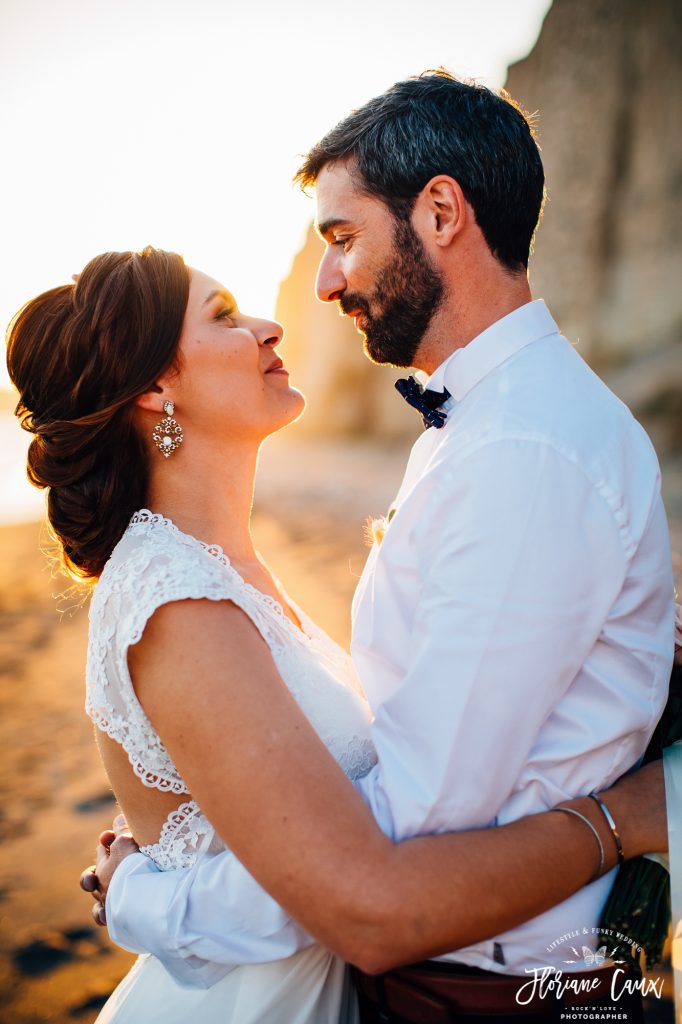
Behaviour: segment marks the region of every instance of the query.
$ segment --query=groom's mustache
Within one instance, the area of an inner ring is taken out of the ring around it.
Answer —
[[[356,294],[344,292],[342,296],[338,299],[338,304],[341,311],[345,316],[363,314],[369,317],[369,305],[367,301]]]

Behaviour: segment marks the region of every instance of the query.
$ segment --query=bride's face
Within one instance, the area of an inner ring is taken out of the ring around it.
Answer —
[[[246,315],[240,311],[232,294],[217,281],[198,271],[192,269],[189,296],[180,339],[180,373],[168,382],[177,418],[183,425],[187,443],[201,436],[215,443],[222,437],[260,439],[291,422],[302,413],[305,403],[302,394],[289,384],[289,375],[275,349],[283,338],[283,328],[276,322]]]

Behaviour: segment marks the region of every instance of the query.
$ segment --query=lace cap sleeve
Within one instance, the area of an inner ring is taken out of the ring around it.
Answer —
[[[96,725],[125,749],[135,773],[145,785],[178,794],[188,793],[188,789],[137,699],[128,668],[128,649],[140,640],[148,621],[157,609],[167,603],[188,599],[230,600],[244,609],[262,633],[267,628],[250,605],[249,596],[236,573],[212,554],[210,550],[151,513],[137,513],[106,566],[92,597],[86,675],[86,711]]]

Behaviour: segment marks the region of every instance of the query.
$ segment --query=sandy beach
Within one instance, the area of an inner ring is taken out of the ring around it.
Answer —
[[[44,552],[46,533],[39,523],[32,522],[0,528],[0,837],[0,1024],[38,1024],[42,1022],[89,1024],[133,958],[110,944],[106,932],[91,923],[88,898],[77,887],[79,871],[91,860],[97,835],[112,819],[116,807],[95,749],[90,724],[83,712],[87,608],[63,578],[52,575]],[[280,440],[265,452],[254,527],[259,548],[290,592],[339,642],[348,643],[350,600],[366,554],[362,531],[365,516],[384,512],[397,489],[406,452],[400,447],[294,445]],[[648,1020],[670,1020],[669,1009],[658,1003]],[[679,537],[679,521],[675,518],[674,532]]]

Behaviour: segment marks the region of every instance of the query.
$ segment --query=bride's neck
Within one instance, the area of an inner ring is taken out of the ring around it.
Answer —
[[[179,529],[206,543],[220,545],[232,560],[248,562],[256,558],[250,527],[250,522],[259,445],[243,445],[203,451],[187,447],[178,453],[179,458],[173,463],[173,457],[152,462],[147,504],[152,511],[160,513],[172,520]]]

